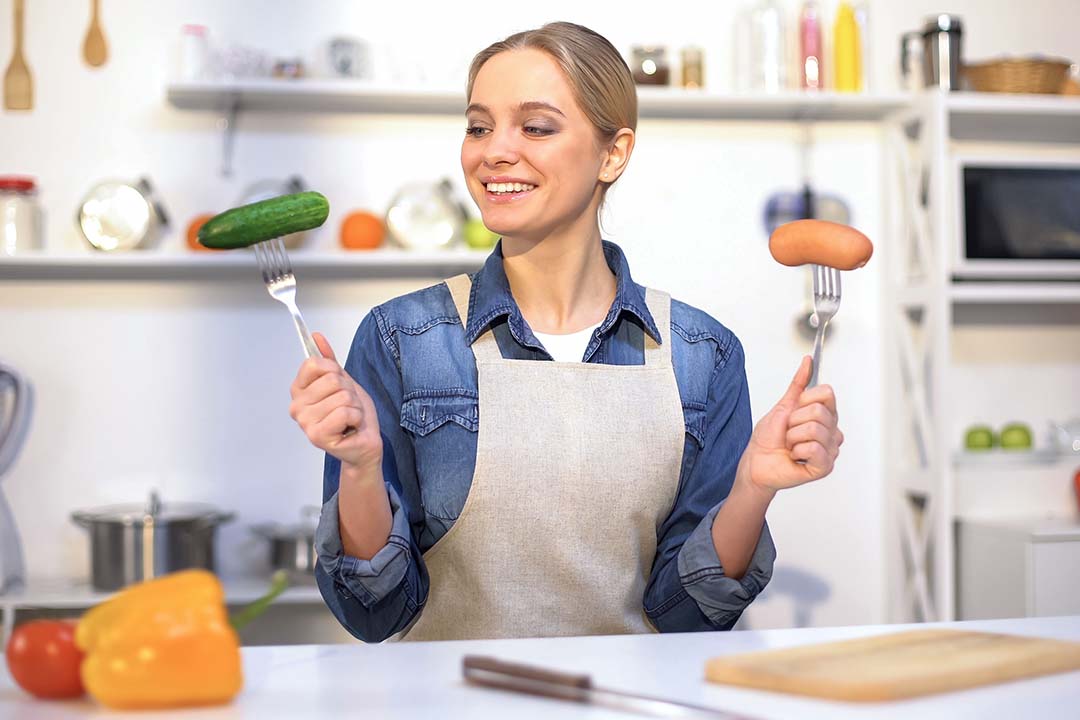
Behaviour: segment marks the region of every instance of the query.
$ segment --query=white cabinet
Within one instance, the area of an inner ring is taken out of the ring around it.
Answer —
[[[889,143],[896,199],[889,245],[882,247],[888,269],[885,328],[892,341],[886,373],[887,473],[890,619],[897,622],[950,620],[963,615],[970,597],[960,597],[959,584],[979,582],[978,607],[994,616],[1021,615],[1055,609],[1053,563],[1071,567],[1078,578],[1075,549],[1040,543],[981,537],[986,555],[1025,569],[1024,594],[1015,596],[1014,575],[986,573],[987,563],[957,546],[957,521],[973,516],[1006,518],[1076,512],[1070,483],[1075,467],[1067,457],[1053,457],[1046,447],[1020,461],[1001,456],[986,464],[958,455],[964,427],[978,420],[999,424],[1014,419],[993,416],[1015,412],[1034,429],[1038,449],[1047,419],[1068,417],[1076,412],[1080,306],[1080,282],[989,277],[958,278],[960,193],[957,158],[981,152],[1036,159],[1061,153],[1080,158],[1080,99],[1065,97],[933,92],[918,95],[911,106],[890,118]],[[1032,552],[1016,549],[1027,542]]]
[[[972,518],[958,521],[956,534],[958,619],[967,620],[1030,616],[1080,615],[1080,518]]]

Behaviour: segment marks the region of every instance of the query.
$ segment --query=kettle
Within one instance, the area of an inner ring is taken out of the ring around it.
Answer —
[[[31,387],[27,381],[12,368],[0,362],[0,481],[14,462],[25,440],[30,421],[32,402]],[[25,566],[20,540],[12,511],[0,488],[0,595],[21,587],[25,582]]]

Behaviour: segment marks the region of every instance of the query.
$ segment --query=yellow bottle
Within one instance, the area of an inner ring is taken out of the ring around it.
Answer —
[[[834,56],[833,60],[834,90],[841,92],[857,92],[862,89],[861,44],[858,25],[852,5],[846,0],[842,0],[838,6],[834,26]]]

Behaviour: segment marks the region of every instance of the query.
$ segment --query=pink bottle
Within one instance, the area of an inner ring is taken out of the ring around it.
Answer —
[[[806,0],[800,13],[799,32],[800,61],[799,70],[800,84],[803,89],[812,90],[819,90],[824,88],[823,54],[820,24],[821,20],[820,8],[815,0]]]

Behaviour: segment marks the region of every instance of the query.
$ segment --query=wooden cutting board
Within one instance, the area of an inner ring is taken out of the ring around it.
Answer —
[[[928,629],[903,632],[879,636],[714,658],[706,663],[706,679],[712,682],[837,700],[873,702],[906,698],[1080,669],[1080,643],[1001,634],[943,629]]]

